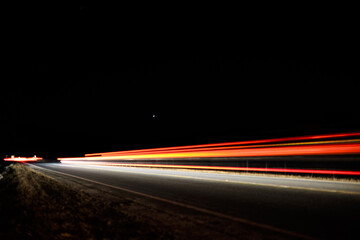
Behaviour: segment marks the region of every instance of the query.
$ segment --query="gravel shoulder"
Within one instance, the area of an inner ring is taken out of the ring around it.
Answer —
[[[228,221],[192,211],[146,199],[126,193],[113,192],[109,189],[93,186],[86,183],[75,182],[70,179],[60,179],[56,176],[53,176],[36,171],[22,164],[12,164],[2,169],[2,178],[0,182],[0,239],[240,239],[286,239],[290,237]]]

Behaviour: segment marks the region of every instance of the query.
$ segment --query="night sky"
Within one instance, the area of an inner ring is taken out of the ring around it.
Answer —
[[[241,6],[163,6],[94,5],[81,3],[74,6],[52,6],[48,5],[10,6],[7,17],[6,42],[2,47],[5,60],[2,66],[0,132],[1,130],[1,155],[36,155],[51,158],[63,156],[80,156],[85,153],[227,141],[360,130],[359,95],[359,58],[352,14],[338,8],[288,7],[287,11],[252,8]]]

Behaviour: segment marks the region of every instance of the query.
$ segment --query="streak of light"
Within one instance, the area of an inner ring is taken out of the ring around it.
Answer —
[[[176,158],[196,158],[229,157],[244,157],[267,156],[285,156],[308,155],[331,155],[354,154],[360,154],[360,143],[344,143],[342,144],[334,144],[312,145],[288,146],[275,147],[253,148],[230,149],[222,150],[212,150],[184,152],[158,153],[149,153],[138,155],[101,156],[95,157],[86,157],[64,158],[58,158],[58,160],[107,160],[136,159],[153,159]]]
[[[278,172],[301,173],[333,174],[352,175],[360,175],[357,171],[328,170],[306,169],[257,168],[220,166],[205,166],[200,162],[204,159],[212,162],[211,158],[230,158],[253,157],[292,156],[319,155],[356,155],[360,154],[360,139],[350,139],[360,136],[360,132],[349,133],[329,134],[307,136],[270,139],[232,142],[172,147],[145,149],[87,154],[83,157],[57,158],[64,163],[71,163],[72,161],[76,164],[80,163],[117,166],[162,167],[224,170],[247,171]],[[195,159],[200,164],[190,165],[180,165],[175,161],[179,159],[188,160]],[[174,161],[172,165],[166,164],[152,164],[155,160],[170,159]],[[148,161],[148,163],[136,163],[132,160],[137,160]]]
[[[315,174],[338,175],[360,175],[360,171],[354,171],[332,170],[305,169],[274,168],[264,168],[242,167],[237,167],[215,166],[211,166],[189,165],[179,165],[157,164],[138,164],[116,163],[95,162],[81,161],[72,161],[62,160],[61,162],[65,164],[88,165],[114,166],[132,167],[136,166],[137,167],[145,167],[168,168],[193,169],[216,170],[225,170],[242,171],[265,172],[291,173],[298,173]]]
[[[360,132],[354,132],[352,133],[346,133],[330,134],[316,135],[308,136],[294,137],[290,137],[270,139],[257,140],[243,141],[234,142],[220,143],[207,144],[195,145],[186,146],[172,147],[159,148],[147,149],[134,150],[124,151],[111,152],[97,153],[85,154],[86,157],[96,156],[103,155],[113,155],[117,153],[139,153],[151,151],[175,150],[184,149],[204,148],[209,147],[226,146],[241,145],[245,145],[263,143],[284,142],[289,141],[312,140],[317,139],[336,138],[349,137],[353,137],[360,136]]]
[[[21,162],[31,162],[41,160],[44,158],[33,156],[35,157],[16,157],[4,158],[4,161],[8,161]]]
[[[194,152],[194,150],[198,151],[221,150],[233,149],[250,148],[271,147],[288,146],[309,145],[329,144],[340,143],[345,143],[360,142],[360,139],[352,139],[350,140],[339,140],[327,141],[305,142],[288,143],[274,144],[250,145],[240,146],[218,147],[198,148],[194,148],[174,150],[155,150],[157,151],[152,150],[140,152],[128,153],[127,151],[115,153],[103,154],[96,156],[92,156],[94,157],[107,156],[131,156],[135,155],[154,154],[159,153],[163,154],[168,153],[191,152]]]

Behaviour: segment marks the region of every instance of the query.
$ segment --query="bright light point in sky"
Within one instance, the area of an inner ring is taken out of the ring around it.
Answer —
[[[154,118],[157,116],[154,114],[151,116]]]

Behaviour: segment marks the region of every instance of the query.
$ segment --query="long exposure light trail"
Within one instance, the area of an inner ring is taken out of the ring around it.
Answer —
[[[350,140],[339,140],[327,141],[305,142],[288,143],[274,144],[251,145],[239,146],[216,147],[200,148],[192,148],[175,150],[151,150],[140,152],[133,152],[129,153],[126,151],[122,152],[124,153],[118,152],[111,154],[104,154],[92,156],[93,157],[99,157],[104,156],[102,157],[111,156],[132,156],[136,155],[155,154],[165,154],[176,153],[197,152],[208,151],[219,150],[240,149],[245,148],[249,148],[272,147],[286,146],[309,145],[331,144],[340,143],[345,143],[360,142],[360,139],[352,139]]]
[[[4,161],[22,162],[34,162],[40,160],[44,159],[43,158],[34,156],[35,157],[16,157],[4,158]]]
[[[193,151],[189,152],[156,153],[149,153],[138,155],[112,155],[108,156],[86,157],[64,158],[59,158],[59,160],[110,160],[125,159],[129,158],[134,159],[145,159],[168,158],[200,158],[223,157],[243,157],[266,156],[284,156],[307,155],[321,155],[356,154],[360,154],[360,143],[352,143],[350,144],[334,144],[314,145],[286,146],[278,147],[256,148],[255,149],[249,148],[232,149],[222,150]]]
[[[318,135],[307,136],[295,137],[290,137],[270,139],[257,140],[243,141],[234,142],[218,143],[209,144],[193,145],[186,146],[170,147],[161,148],[145,149],[135,150],[121,151],[111,152],[97,153],[85,154],[86,157],[96,156],[109,155],[131,153],[139,153],[153,151],[173,150],[186,149],[205,148],[209,147],[224,146],[245,145],[262,143],[285,142],[305,140],[323,139],[330,138],[356,137],[360,136],[360,132],[355,132],[351,133],[328,134]]]
[[[63,163],[72,163],[76,164],[81,163],[109,165],[124,166],[134,166],[151,167],[155,166],[160,167],[187,168],[227,170],[274,172],[334,174],[353,175],[360,175],[358,171],[351,171],[319,169],[303,169],[269,168],[256,168],[229,166],[214,166],[215,164],[206,165],[205,161],[200,160],[213,161],[210,159],[236,158],[240,162],[242,157],[266,157],[289,156],[314,156],[319,155],[323,156],[338,155],[360,155],[360,139],[351,139],[360,136],[360,132],[353,133],[329,134],[307,136],[257,140],[233,142],[171,147],[121,151],[87,154],[83,157],[57,158]],[[173,164],[167,164],[153,163],[158,160],[167,160],[171,160]],[[182,165],[178,160],[183,162],[188,160],[193,161]],[[131,162],[135,160],[146,161],[141,163]]]
[[[164,168],[168,168],[191,169],[214,170],[223,170],[238,171],[261,172],[284,173],[302,173],[315,174],[338,175],[351,175],[360,176],[360,171],[355,171],[333,170],[306,169],[275,168],[265,168],[243,167],[238,167],[216,166],[212,166],[190,165],[181,165],[159,164],[142,164],[134,163],[136,164],[128,163],[110,163],[98,162],[94,161],[90,163],[86,161],[76,161],[76,162],[64,160],[61,162],[67,164],[85,165],[89,165],[112,166],[135,167],[143,167]]]

